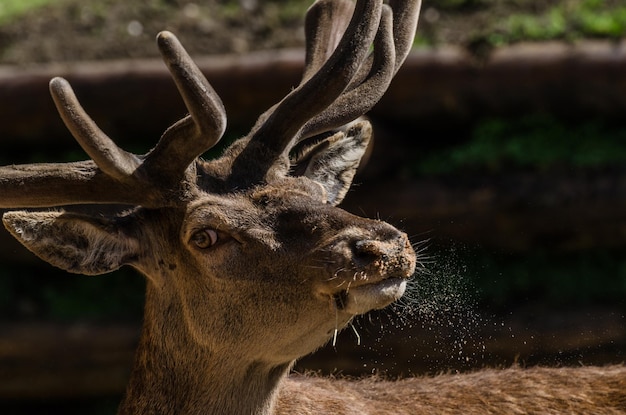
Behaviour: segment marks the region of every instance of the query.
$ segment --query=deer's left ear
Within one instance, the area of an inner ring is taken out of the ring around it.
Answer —
[[[92,275],[107,273],[132,262],[139,254],[140,248],[136,239],[128,236],[124,225],[118,223],[118,219],[91,216],[60,212],[42,212],[12,211],[4,214],[2,219],[6,228],[26,247],[46,262],[70,272]]]
[[[337,205],[342,201],[348,191],[361,160],[365,153],[372,134],[372,127],[368,121],[360,119],[345,126],[339,131],[322,139],[307,147],[297,150],[295,155],[292,159],[292,163],[295,167],[294,174],[307,177],[322,185],[326,190],[328,204]]]

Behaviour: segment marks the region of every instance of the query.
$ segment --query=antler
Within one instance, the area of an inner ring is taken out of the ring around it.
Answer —
[[[198,156],[218,142],[225,130],[226,118],[222,102],[174,35],[168,32],[161,32],[157,38],[159,48],[190,114],[166,130],[155,148],[144,156],[138,156],[120,149],[95,123],[82,108],[68,82],[61,78],[54,78],[50,83],[50,91],[62,119],[74,137],[92,160],[83,162],[40,164],[0,167],[0,207],[37,207],[94,203],[118,203],[158,207],[177,203],[181,197],[172,198],[172,194],[188,191],[182,184],[191,165]]]
[[[385,6],[382,0],[358,0],[349,23],[347,21],[354,4],[346,0],[318,0],[308,12],[306,25],[307,47],[306,65],[302,81],[299,86],[261,117],[253,129],[250,143],[240,156],[239,163],[246,164],[261,151],[269,158],[260,168],[266,170],[279,158],[288,153],[293,146],[302,140],[349,123],[371,109],[382,96],[409,52],[415,32],[422,0],[396,0]],[[345,28],[345,33],[338,41],[339,35]],[[372,43],[374,48],[369,54]]]
[[[68,82],[60,78],[51,80],[50,90],[58,110],[68,129],[92,160],[74,163],[44,164],[0,167],[0,207],[37,207],[97,203],[117,203],[158,207],[178,204],[197,188],[184,183],[195,180],[196,157],[217,143],[225,130],[226,116],[220,99],[173,34],[163,31],[158,36],[158,46],[189,111],[188,115],[166,130],[155,148],[143,157],[121,150],[91,119],[82,108]],[[300,85],[275,106],[262,115],[250,135],[246,145],[233,161],[231,179],[237,182],[241,175],[249,184],[265,179],[268,172],[279,159],[285,160],[293,146],[305,139],[341,127],[367,112],[381,97],[410,50],[421,4],[421,0],[390,0],[387,6],[383,0],[357,0],[356,4],[348,0],[318,0],[308,12],[306,27],[307,42],[305,71]]]
[[[350,122],[369,111],[380,99],[389,86],[393,77],[404,62],[411,48],[415,34],[422,0],[397,0],[389,2],[390,6],[383,6],[383,11],[377,35],[374,41],[374,50],[367,58],[348,87],[329,107],[306,123],[299,134],[298,141],[340,126]],[[325,23],[320,22],[320,27],[327,27]],[[326,43],[331,47],[332,43]]]

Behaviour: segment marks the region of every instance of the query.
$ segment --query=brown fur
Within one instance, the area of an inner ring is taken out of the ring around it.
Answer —
[[[533,368],[485,369],[473,373],[440,375],[433,377],[412,378],[394,381],[383,381],[374,379],[348,380],[295,376],[283,383],[276,414],[312,415],[321,413],[375,415],[448,415],[525,414],[548,415],[552,414],[605,415],[626,414],[626,369],[623,365],[602,367],[551,368],[537,367]]]

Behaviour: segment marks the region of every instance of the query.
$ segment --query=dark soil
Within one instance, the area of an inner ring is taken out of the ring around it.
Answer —
[[[178,0],[145,0],[141,1],[113,0],[88,1],[82,0],[58,0],[49,6],[37,9],[14,20],[0,24],[0,64],[22,64],[36,62],[60,62],[82,60],[94,60],[158,56],[153,43],[154,36],[161,30],[170,30],[177,34],[191,54],[245,53],[252,50],[299,47],[304,43],[302,24],[305,11],[312,0]],[[601,11],[611,13],[612,7],[620,7],[621,0],[608,0],[590,11],[584,0],[424,0],[416,43],[430,45],[453,44],[462,46],[474,53],[484,53],[500,42],[513,42],[523,40],[540,40],[544,33],[521,33],[513,34],[509,17],[518,15],[528,20],[536,17],[540,28],[550,24],[551,11],[558,7],[565,22],[558,33],[545,32],[550,38],[572,41],[588,36],[618,39],[626,37],[626,23],[619,21],[612,32],[584,32],[576,21],[585,13],[592,15]]]
[[[134,2],[123,0],[86,1],[80,0],[63,0],[53,5],[38,9],[0,27],[0,63],[18,63],[110,59],[159,56],[156,47],[152,47],[154,38],[161,29],[175,32],[191,54],[244,53],[252,50],[301,46],[303,42],[301,6],[296,11],[283,9],[280,1],[267,1],[258,6],[249,1],[250,6],[234,5],[229,6],[218,0],[204,0],[198,3],[182,0],[157,0]]]

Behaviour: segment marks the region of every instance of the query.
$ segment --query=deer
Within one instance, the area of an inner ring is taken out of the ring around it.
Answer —
[[[0,167],[0,208],[8,209],[2,221],[13,236],[44,261],[73,273],[98,276],[129,265],[146,277],[144,321],[131,375],[118,413],[122,415],[169,414],[451,414],[539,413],[626,414],[626,370],[625,366],[485,369],[470,373],[388,380],[378,378],[346,379],[289,373],[295,361],[322,346],[357,316],[385,307],[401,298],[421,262],[406,234],[384,221],[359,217],[337,207],[348,191],[372,135],[372,125],[364,116],[379,100],[412,47],[421,0],[317,0],[306,13],[305,67],[301,82],[278,103],[261,115],[249,134],[233,142],[216,159],[204,160],[200,156],[218,142],[226,130],[226,114],[219,97],[173,33],[161,32],[157,37],[158,46],[189,113],[165,131],[154,148],[143,155],[130,154],[116,145],[85,112],[67,80],[52,78],[49,90],[63,122],[90,159],[77,162],[16,165]],[[86,204],[89,210],[72,209]]]

